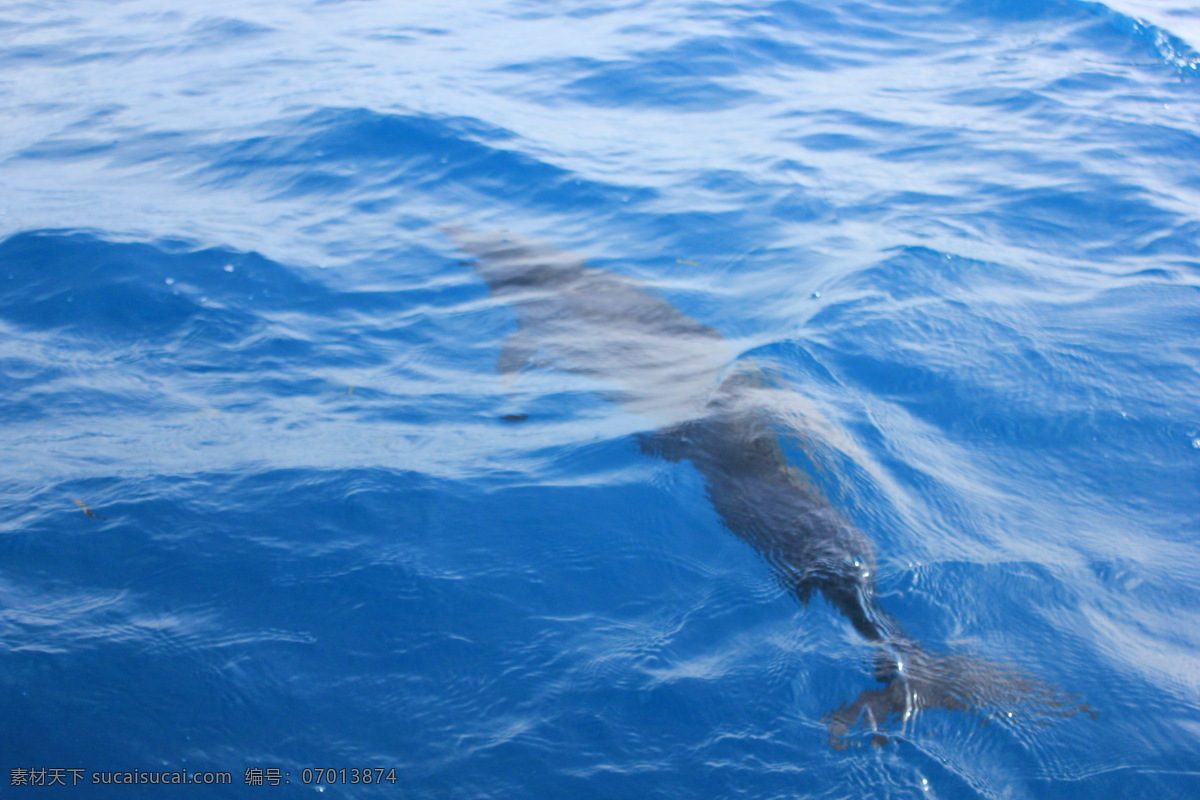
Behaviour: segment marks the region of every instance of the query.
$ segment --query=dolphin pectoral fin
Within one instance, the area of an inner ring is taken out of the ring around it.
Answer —
[[[537,348],[523,332],[517,331],[506,339],[503,344],[497,362],[497,372],[502,375],[511,375],[523,369],[532,363]]]
[[[658,457],[669,461],[678,462],[682,457],[674,454],[672,444],[664,438],[661,432],[641,433],[636,435],[641,451],[647,455]]]
[[[641,450],[648,455],[659,457],[671,462],[677,462],[688,457],[691,451],[691,435],[697,424],[694,420],[665,428],[659,431],[638,434],[637,436]]]

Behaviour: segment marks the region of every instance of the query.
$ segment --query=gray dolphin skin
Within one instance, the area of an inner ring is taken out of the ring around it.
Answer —
[[[671,461],[689,460],[705,481],[708,497],[729,531],[749,544],[766,560],[782,585],[803,602],[820,593],[876,650],[874,674],[883,687],[866,690],[825,717],[831,745],[840,748],[852,743],[847,735],[860,724],[874,731],[875,745],[888,741],[881,732],[892,719],[905,723],[921,708],[942,708],[1011,717],[1015,708],[1028,719],[1064,716],[1092,710],[1051,687],[1012,669],[959,654],[932,654],[907,635],[898,622],[878,605],[875,594],[875,553],[871,540],[830,504],[802,470],[789,462],[781,442],[775,389],[758,368],[738,363],[733,346],[712,329],[689,317],[630,278],[588,266],[578,257],[536,241],[506,234],[474,233],[458,225],[442,229],[473,259],[471,264],[496,298],[511,305],[520,325],[499,354],[498,368],[503,374],[517,371],[535,362],[600,379],[623,406],[646,419],[653,432],[640,435],[643,450]]]

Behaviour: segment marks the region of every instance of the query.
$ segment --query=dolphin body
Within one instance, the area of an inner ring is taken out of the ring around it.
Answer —
[[[780,421],[772,395],[777,392],[759,369],[736,364],[734,348],[714,330],[694,320],[627,277],[585,265],[583,259],[537,241],[504,234],[474,233],[456,225],[444,229],[461,249],[475,256],[471,264],[488,285],[494,298],[510,303],[518,318],[519,328],[504,344],[497,367],[504,375],[544,362],[566,371],[596,377],[613,387],[613,396],[630,410],[653,421],[656,431],[639,435],[643,450],[672,461],[689,460],[704,478],[708,496],[727,528],[763,556],[782,585],[804,603],[819,592],[876,650],[874,675],[884,686],[866,690],[825,717],[831,744],[839,749],[849,743],[846,735],[860,721],[875,730],[874,744],[888,741],[879,731],[893,718],[906,722],[920,709],[933,707],[984,713],[1020,706],[1030,717],[1065,716],[1091,709],[1014,670],[959,654],[932,654],[919,645],[875,600],[875,550],[869,538],[830,504],[802,470],[790,463],[780,442]]]

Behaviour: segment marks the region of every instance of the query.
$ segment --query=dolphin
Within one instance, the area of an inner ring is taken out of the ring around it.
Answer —
[[[888,742],[883,732],[893,719],[906,724],[920,709],[939,708],[1013,717],[1013,707],[1035,720],[1093,710],[1058,690],[1011,667],[989,663],[963,654],[935,654],[922,647],[878,602],[875,589],[876,557],[872,540],[829,502],[804,471],[790,461],[781,440],[787,419],[778,412],[777,389],[761,368],[740,362],[733,344],[627,276],[588,266],[583,258],[538,241],[504,233],[478,233],[456,224],[442,228],[461,250],[473,256],[470,265],[488,285],[492,296],[512,306],[520,325],[503,345],[496,368],[504,375],[542,364],[601,380],[615,400],[652,423],[654,430],[638,435],[643,451],[673,461],[689,460],[705,481],[708,497],[727,529],[754,548],[767,562],[778,581],[803,604],[819,593],[875,649],[874,676],[883,686],[869,689],[824,716],[831,745],[839,749],[853,742],[847,735],[860,724],[874,730],[873,744]]]

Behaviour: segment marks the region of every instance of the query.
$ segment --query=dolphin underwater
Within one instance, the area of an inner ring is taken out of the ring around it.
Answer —
[[[734,346],[713,329],[693,319],[628,277],[586,265],[584,259],[535,240],[505,234],[473,232],[457,224],[442,228],[460,249],[473,256],[471,265],[488,286],[493,297],[512,305],[520,326],[503,345],[496,368],[505,375],[544,361],[559,369],[603,379],[619,403],[653,421],[656,430],[639,436],[643,451],[673,461],[689,460],[704,479],[709,499],[728,530],[754,548],[767,562],[780,584],[805,604],[816,593],[824,597],[875,650],[874,676],[883,686],[866,690],[824,717],[831,745],[839,749],[853,742],[846,737],[860,723],[874,731],[873,744],[887,743],[883,731],[892,719],[907,723],[920,709],[939,708],[1013,717],[1012,707],[1033,720],[1093,711],[1088,706],[1017,670],[960,654],[934,654],[922,647],[877,601],[875,587],[876,560],[873,542],[826,499],[802,470],[790,462],[780,441],[781,421],[773,397],[779,392],[758,367],[738,363]]]

